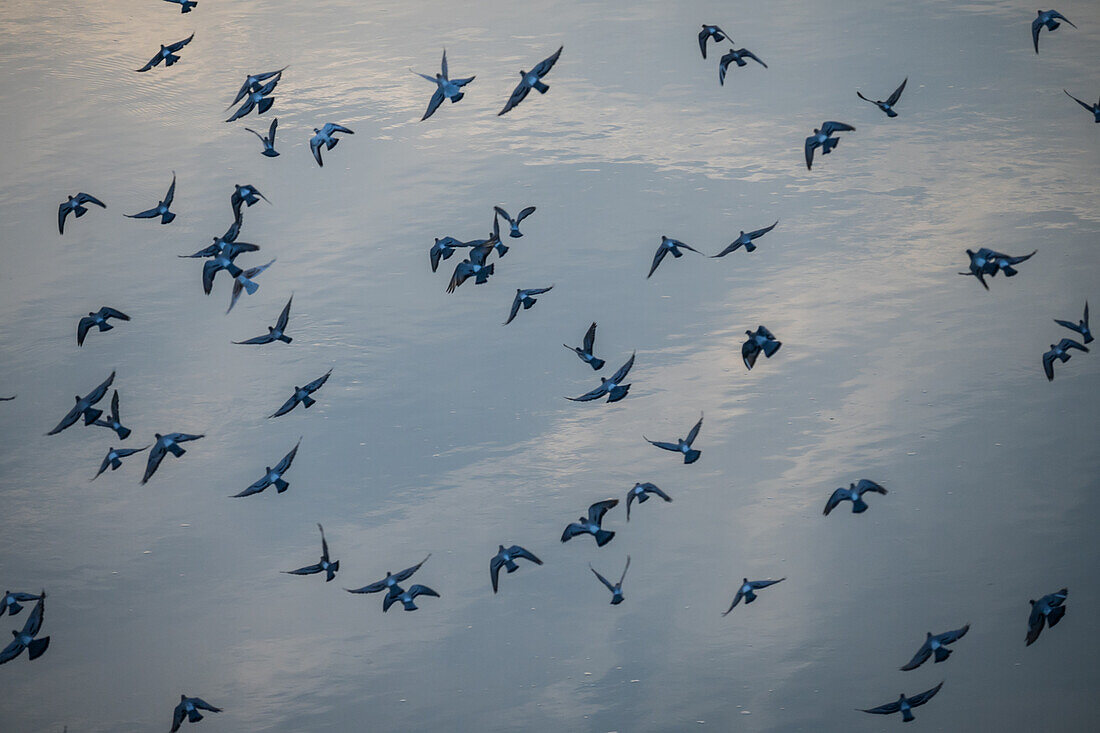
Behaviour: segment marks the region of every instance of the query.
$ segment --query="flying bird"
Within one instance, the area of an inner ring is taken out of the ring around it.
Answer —
[[[703,58],[707,59],[707,42],[711,39],[719,43],[727,39],[727,35],[716,25],[711,25],[703,24],[698,36],[699,45]]]
[[[576,353],[579,358],[597,371],[603,367],[605,363],[604,360],[596,358],[593,353],[595,334],[597,324],[594,321],[590,326],[585,335],[581,347],[571,347],[563,343],[564,347]]]
[[[536,211],[536,206],[529,206],[521,210],[514,220],[504,209],[499,206],[494,206],[495,213],[506,220],[510,226],[510,231],[509,236],[512,238],[519,238],[523,236],[519,229],[520,223],[528,216]]]
[[[295,386],[293,395],[275,412],[269,418],[277,417],[285,414],[289,412],[300,403],[307,409],[313,405],[315,401],[310,395],[320,389],[325,383],[331,374],[333,370],[330,368],[325,374],[302,387]]]
[[[770,358],[778,351],[782,344],[765,326],[759,325],[756,331],[746,330],[747,339],[742,345],[742,355],[744,363],[749,371],[753,368],[760,353],[763,352],[766,358]]]
[[[391,605],[396,602],[402,602],[405,611],[414,611],[419,608],[414,602],[415,598],[422,595],[434,597],[440,597],[439,593],[424,585],[414,584],[407,591],[403,591],[396,595],[387,595],[383,601],[383,612],[388,611]]]
[[[894,108],[906,86],[907,82],[907,76],[900,85],[891,94],[886,101],[871,100],[863,95],[857,90],[857,97],[875,105],[884,112],[887,116],[892,118],[898,116]]]
[[[119,395],[117,390],[115,390],[112,397],[111,404],[111,410],[106,419],[97,419],[93,425],[105,427],[115,431],[120,440],[124,440],[131,434],[131,430],[123,426],[120,420],[119,401]]]
[[[231,295],[231,300],[226,312],[226,315],[232,310],[244,289],[250,295],[255,293],[258,289],[258,284],[254,282],[255,278],[271,266],[276,261],[274,258],[266,264],[244,270],[234,278]]]
[[[1014,266],[1031,258],[1037,250],[1029,254],[1021,256],[1009,256],[984,247],[975,252],[969,249],[965,250],[970,260],[968,270],[957,274],[976,277],[985,289],[989,291],[989,287],[984,278],[985,275],[995,276],[999,272],[1004,272],[1006,277],[1012,277],[1019,273]]]
[[[649,494],[653,494],[658,496],[666,502],[671,502],[672,498],[654,484],[648,482],[646,483],[637,483],[628,493],[626,501],[627,511],[627,522],[630,518],[631,505],[636,498],[639,503],[645,503],[649,498]]]
[[[657,447],[669,451],[682,453],[684,464],[693,464],[699,457],[702,452],[691,447],[698,435],[703,422],[702,413],[699,420],[692,428],[685,439],[678,439],[676,443],[672,443],[656,441],[651,440],[644,436],[642,437],[648,442]]]
[[[319,166],[323,167],[323,162],[321,154],[321,147],[324,145],[326,150],[331,150],[337,145],[340,140],[333,135],[337,133],[355,134],[353,131],[341,125],[333,123],[325,123],[321,129],[313,128],[315,134],[310,140],[310,147],[313,155]]]
[[[238,91],[234,99],[226,108],[227,110],[235,105],[246,97],[252,88],[272,77],[277,77],[281,78],[281,73],[288,67],[283,67],[282,69],[258,74],[249,75]]]
[[[1052,381],[1054,377],[1054,370],[1053,365],[1055,360],[1065,363],[1072,357],[1068,349],[1076,349],[1086,353],[1090,350],[1076,341],[1068,338],[1064,338],[1057,344],[1051,344],[1050,350],[1044,353],[1042,360],[1044,371],[1049,381]]]
[[[910,697],[900,694],[898,700],[875,708],[862,710],[863,712],[875,714],[890,714],[901,712],[903,717],[903,722],[909,722],[913,720],[912,708],[925,704],[939,691],[944,682],[940,682],[936,687]]]
[[[1083,343],[1087,345],[1093,341],[1089,325],[1089,312],[1088,303],[1086,300],[1084,308],[1083,319],[1076,323],[1057,319],[1053,319],[1057,324],[1073,331],[1079,334],[1083,337]]]
[[[542,561],[532,553],[519,545],[513,545],[506,549],[503,545],[498,545],[498,552],[490,560],[490,571],[491,581],[494,593],[498,591],[498,578],[500,569],[504,567],[509,574],[518,569],[515,559],[525,559],[542,566]]]
[[[623,572],[618,582],[613,584],[603,576],[589,563],[590,569],[599,581],[612,592],[612,598],[609,605],[617,605],[623,602],[624,599],[622,589],[622,584],[630,564],[630,556],[628,555]]]
[[[145,485],[156,471],[166,454],[170,451],[177,459],[187,451],[180,447],[178,443],[202,439],[204,435],[195,435],[179,433],[172,433],[165,435],[155,434],[156,441],[149,455],[145,472],[141,484]]]
[[[189,37],[180,41],[170,44],[166,46],[162,44],[159,51],[142,68],[135,70],[138,72],[145,72],[160,64],[163,61],[166,67],[170,67],[179,60],[179,56],[174,53],[179,51],[193,39],[194,32]]]
[[[684,256],[680,249],[686,249],[693,252],[700,253],[696,249],[678,240],[672,239],[663,235],[662,240],[654,256],[647,278],[650,278],[667,254],[671,253],[675,259]]]
[[[475,277],[475,284],[484,284],[493,273],[495,269],[495,264],[487,264],[486,260],[500,239],[491,238],[471,247],[469,256],[457,265],[448,284],[447,292],[452,293],[470,277]]]
[[[424,565],[431,556],[430,552],[422,561],[415,565],[395,573],[386,572],[385,578],[357,589],[345,589],[348,593],[359,594],[369,594],[387,590],[387,597],[395,597],[400,595],[403,591],[399,584],[409,578]]]
[[[198,4],[197,0],[164,0],[168,2],[181,5],[181,14],[188,13]]]
[[[112,471],[116,470],[121,467],[122,463],[121,459],[128,456],[141,452],[151,447],[147,445],[142,448],[133,449],[119,448],[118,449],[111,447],[103,460],[97,473],[91,480],[95,480],[97,478],[110,467]]]
[[[814,152],[820,146],[823,154],[829,154],[839,144],[839,138],[833,137],[834,133],[844,131],[855,131],[854,127],[848,124],[832,121],[825,121],[820,129],[815,129],[813,134],[805,139],[805,157],[808,171],[812,167]]]
[[[0,600],[0,617],[6,613],[13,617],[22,611],[23,606],[20,604],[40,600],[42,596],[19,592],[13,592],[5,590],[3,597]]]
[[[196,697],[188,697],[181,694],[181,698],[174,710],[173,717],[173,724],[171,729],[171,733],[178,731],[185,717],[192,723],[200,721],[204,717],[197,711],[202,710],[213,712],[222,712],[221,708],[214,707],[200,698]]]
[[[1059,20],[1063,21],[1075,28],[1075,24],[1070,21],[1058,11],[1052,9],[1047,11],[1037,10],[1037,16],[1033,21],[1031,27],[1035,51],[1037,55],[1039,51],[1039,35],[1041,28],[1045,25],[1049,31],[1055,31],[1060,25]]]
[[[319,563],[304,567],[291,571],[283,571],[287,574],[302,575],[308,575],[326,572],[326,582],[332,581],[339,569],[340,561],[330,562],[329,551],[322,526],[319,522],[317,525],[321,533],[322,545],[322,553]]]
[[[736,239],[718,254],[712,256],[712,258],[720,258],[735,251],[743,246],[747,252],[752,252],[756,250],[757,246],[752,241],[759,238],[773,230],[779,222],[778,221],[767,227],[749,232],[741,231],[737,239]]]
[[[509,316],[503,325],[508,325],[516,317],[522,305],[524,310],[531,308],[538,300],[533,296],[545,293],[552,289],[554,285],[543,288],[523,289],[517,289],[511,308]]]
[[[945,646],[951,644],[965,636],[971,626],[967,623],[964,627],[954,630],[935,635],[927,632],[926,639],[918,651],[906,665],[900,668],[903,671],[911,671],[922,665],[930,656],[935,655],[935,664],[947,659],[953,651]]]
[[[278,340],[289,344],[294,339],[284,334],[288,324],[290,310],[293,296],[292,295],[282,310],[274,327],[268,327],[268,334],[259,336],[240,342],[232,342],[236,344],[264,344],[271,343]]]
[[[607,403],[620,401],[628,394],[631,384],[620,384],[624,380],[634,364],[635,352],[631,357],[609,378],[601,378],[601,384],[592,390],[576,398],[565,397],[572,401],[590,401],[598,399],[604,395],[608,395]]]
[[[261,141],[264,148],[261,154],[267,157],[276,157],[281,154],[274,149],[276,131],[278,124],[278,118],[274,118],[270,124],[268,132],[266,136],[250,128],[244,128],[258,137]]]
[[[71,426],[83,415],[85,425],[91,425],[102,415],[102,411],[93,407],[96,403],[103,399],[115,376],[115,372],[113,370],[109,377],[85,397],[76,396],[74,406],[55,428],[45,435],[54,435]]]
[[[603,547],[614,537],[615,532],[602,529],[602,520],[607,511],[619,504],[619,499],[607,499],[593,504],[589,507],[587,518],[582,516],[578,521],[567,525],[561,537],[563,543],[574,537],[584,534],[590,534],[595,537],[598,547]]]
[[[497,115],[503,115],[515,107],[526,98],[532,87],[544,95],[550,88],[540,80],[548,74],[558,59],[563,49],[563,45],[552,55],[535,66],[530,72],[520,70],[521,80],[515,88],[503,109]]]
[[[107,207],[103,202],[91,195],[80,191],[76,196],[68,196],[67,201],[60,204],[58,212],[58,221],[59,233],[63,235],[65,221],[69,213],[74,213],[78,219],[86,213],[88,209],[83,205],[89,203],[105,208]]]
[[[429,252],[429,256],[432,269],[432,272],[436,272],[440,261],[449,259],[455,252],[457,248],[473,246],[449,236],[441,238],[436,238],[434,243]]]
[[[265,475],[246,489],[231,498],[238,498],[261,493],[269,486],[275,485],[277,493],[284,493],[290,485],[282,476],[288,471],[292,464],[300,444],[301,437],[298,442],[274,467],[265,467]]]
[[[254,186],[250,184],[242,185],[234,184],[235,191],[231,196],[231,206],[234,212],[235,218],[240,218],[242,204],[250,207],[259,202],[261,199],[270,204],[270,201]]]
[[[12,631],[13,639],[0,653],[0,665],[17,658],[26,648],[30,660],[38,659],[48,648],[50,641],[50,636],[36,638],[41,628],[44,611],[44,600],[47,594],[43,590],[25,623],[22,631]]]
[[[148,219],[160,217],[162,225],[167,224],[174,220],[177,215],[169,210],[173,202],[176,184],[176,176],[173,170],[173,177],[172,182],[163,200],[159,201],[157,206],[133,215],[123,215],[129,218]]]
[[[731,50],[720,59],[719,72],[720,85],[724,85],[724,80],[726,76],[729,64],[734,62],[739,67],[743,67],[747,65],[746,58],[753,59],[766,68],[768,65],[747,48],[743,48],[736,50]]]
[[[823,513],[827,516],[832,511],[843,501],[853,501],[852,514],[864,513],[868,506],[861,496],[868,491],[884,495],[888,493],[884,487],[872,481],[865,479],[860,479],[858,483],[853,483],[846,489],[842,487],[835,490],[828,500]]]
[[[1080,105],[1094,115],[1094,123],[1100,123],[1100,101],[1096,104],[1089,104],[1074,96],[1064,89],[1064,92]]]
[[[264,114],[272,105],[275,99],[271,96],[280,80],[278,76],[263,84],[254,84],[246,96],[242,105],[225,122],[232,122],[250,113],[253,109],[257,109],[257,114]]]
[[[1031,608],[1028,624],[1028,629],[1025,646],[1029,646],[1036,641],[1043,629],[1044,623],[1052,628],[1060,621],[1065,614],[1066,610],[1063,604],[1068,595],[1068,588],[1063,588],[1057,592],[1043,596],[1038,601],[1030,600]]]
[[[100,308],[98,312],[89,312],[87,316],[81,318],[78,324],[78,330],[77,334],[78,346],[82,346],[88,332],[93,326],[97,326],[100,332],[111,330],[114,328],[108,321],[109,317],[127,321],[131,320],[128,315],[113,308],[104,306]]]
[[[761,589],[765,588],[785,580],[785,578],[781,578],[777,580],[762,580],[750,581],[746,578],[744,578],[734,597],[730,606],[722,615],[726,617],[744,598],[745,604],[752,603],[756,598],[755,591]]]
[[[431,98],[421,121],[428,119],[435,112],[445,99],[449,99],[453,103],[460,101],[464,96],[461,88],[474,80],[476,76],[451,80],[449,74],[446,53],[444,48],[441,66],[441,72],[433,77],[417,72],[412,72],[437,85],[436,89]]]

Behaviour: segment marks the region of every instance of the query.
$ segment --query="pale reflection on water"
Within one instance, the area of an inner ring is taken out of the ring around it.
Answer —
[[[225,707],[203,730],[662,730],[885,731],[898,722],[853,712],[947,681],[941,694],[916,714],[926,730],[1088,729],[1100,641],[1095,574],[1097,361],[1079,354],[1047,385],[1038,358],[1097,288],[1097,127],[1061,90],[1092,98],[1100,13],[1091,5],[1058,8],[1076,22],[1030,46],[1032,7],[1021,2],[763,3],[552,3],[202,2],[192,14],[153,0],[43,5],[13,0],[0,5],[0,220],[0,394],[20,394],[0,407],[0,586],[49,592],[47,655],[4,665],[0,722],[7,731],[136,731],[165,726],[181,691]],[[114,436],[99,428],[43,437],[71,402],[114,369],[133,446],[168,430],[207,434],[140,487],[143,455],[89,483]],[[253,183],[274,202],[247,209],[242,239],[264,247],[247,264],[278,260],[228,317],[226,280],[202,297],[198,261],[178,259],[226,230],[233,183]],[[539,207],[487,286],[443,293],[453,259],[431,274],[426,255],[434,236],[485,237],[494,205]],[[289,66],[276,92],[279,159],[266,159],[244,125],[266,127],[268,116],[225,125],[223,109],[246,73]],[[607,515],[618,537],[604,549],[558,536],[593,500],[625,494],[635,481],[654,481],[675,498]],[[613,370],[637,349],[631,396],[617,405],[566,403],[599,380],[567,350],[598,320],[597,352]],[[432,552],[416,580],[440,591],[415,613],[381,613],[381,597],[344,594]],[[691,253],[644,278],[662,233],[715,253],[739,233],[780,219],[756,252],[707,261]],[[718,86],[716,48],[702,61],[694,38],[701,22],[719,23],[770,65],[735,70]],[[977,246],[1037,254],[1014,280],[995,278],[989,293],[957,273]],[[408,69],[434,73],[444,46],[454,73],[477,76],[463,100],[418,123],[432,88]],[[1067,621],[1025,650],[1027,599],[1070,586]],[[831,490],[865,476],[890,488],[863,516],[819,514]],[[899,673],[924,634],[974,624],[948,663]],[[545,94],[496,117],[518,76],[564,43]],[[303,436],[287,493],[230,501]],[[856,125],[835,152],[805,171],[801,140],[826,118]],[[641,439],[682,435],[703,410],[702,459],[689,468]],[[487,563],[498,544],[521,543],[546,560],[489,585]],[[279,574],[315,556],[319,520],[342,571],[334,583]],[[763,322],[785,346],[748,373],[739,360],[741,333]],[[335,368],[315,408],[266,421],[290,389]],[[75,347],[77,317],[108,303],[135,319]],[[331,120],[355,129],[318,169],[308,154],[309,129]],[[56,203],[82,189],[108,202],[56,236]],[[179,179],[172,226],[123,219],[161,197],[174,169]],[[291,345],[233,346],[270,325],[292,292]],[[721,618],[741,577],[788,577],[753,604]],[[614,608],[586,565],[610,572],[632,556],[623,605]],[[196,31],[178,66],[133,74],[159,46]],[[557,287],[503,330],[514,289],[553,284]],[[910,81],[894,121],[854,95],[885,96],[907,74]]]

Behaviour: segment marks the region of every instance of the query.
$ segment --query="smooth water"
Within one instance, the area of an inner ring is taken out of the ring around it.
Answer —
[[[1091,730],[1100,648],[1098,427],[1100,356],[1079,353],[1047,384],[1039,357],[1066,332],[1050,319],[1079,319],[1084,299],[1100,305],[1098,127],[1061,89],[1095,100],[1100,6],[1079,2],[1058,7],[1073,21],[1031,47],[1032,4],[1004,2],[503,2],[201,1],[193,13],[156,1],[0,2],[0,395],[19,394],[0,406],[0,587],[47,593],[48,653],[0,667],[0,728],[9,731],[166,731],[180,692],[223,706],[198,731],[480,731],[891,731],[901,721],[855,712],[947,682],[934,701],[915,711],[922,731]],[[199,260],[180,260],[229,227],[232,184],[254,184],[273,202],[246,209],[241,239],[263,247],[237,264],[275,263],[227,317],[228,277],[202,295]],[[435,236],[486,237],[493,207],[538,207],[487,285],[443,292],[458,255],[431,274],[427,253]],[[115,369],[130,440],[81,426],[44,438],[68,407]],[[603,549],[584,536],[561,545],[560,532],[595,500],[625,496],[636,481],[653,481],[675,499],[612,509],[604,525],[618,536]],[[605,376],[637,350],[630,397],[617,404],[566,402],[598,384],[598,375],[569,352],[594,319]],[[138,447],[167,431],[206,434],[140,487],[145,453],[89,483],[109,446]],[[431,554],[413,581],[439,591],[411,614],[347,592]],[[246,74],[287,66],[270,112],[226,125],[224,109]],[[779,218],[756,252],[705,260],[690,251],[644,278],[662,233],[710,253]],[[962,278],[968,247],[1039,252],[1013,280]],[[765,61],[716,78],[722,43],[700,58],[695,33],[716,22]],[[434,75],[446,46],[452,77],[478,75],[462,100],[419,122],[433,88],[408,69]],[[548,92],[497,118],[519,74],[564,45]],[[1028,599],[1069,586],[1066,620],[1025,649]],[[832,489],[865,476],[889,488],[863,515],[820,513]],[[949,662],[900,673],[925,636],[972,623]],[[855,124],[835,152],[805,171],[802,140],[826,118]],[[233,500],[303,436],[287,492]],[[489,585],[488,562],[499,544],[519,543],[544,559]],[[784,343],[748,373],[739,358],[743,332],[762,323]],[[334,369],[314,408],[267,420],[291,389]],[[318,561],[320,521],[342,569],[334,582],[279,573]],[[107,304],[134,317],[76,346],[78,317]],[[309,153],[310,129],[332,120],[355,130],[316,167]],[[108,203],[56,234],[56,204],[84,190]],[[289,345],[233,346],[265,331],[293,292]],[[684,436],[704,411],[696,465],[645,443]],[[175,223],[123,219],[162,198],[176,171]],[[194,33],[177,66],[135,74],[159,46]],[[722,618],[742,578],[788,578]],[[503,329],[515,288],[556,286]],[[910,82],[892,120],[854,94],[884,99],[906,75]],[[633,560],[618,607],[587,565],[616,580],[629,553]],[[275,160],[244,127],[262,130],[278,115]],[[1,626],[20,629],[28,611]]]

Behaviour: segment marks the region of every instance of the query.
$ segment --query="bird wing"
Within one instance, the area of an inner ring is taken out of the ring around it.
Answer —
[[[328,123],[331,127],[331,132],[337,132],[349,134],[356,134],[352,130],[346,127],[339,124],[333,123]]]
[[[572,401],[591,401],[597,399],[607,393],[606,384],[602,383],[599,386],[577,398],[565,397]]]
[[[327,561],[329,560],[329,550],[322,526],[319,522],[318,527],[321,534],[322,542],[322,560]]]
[[[857,89],[857,96],[861,99],[868,102],[873,104],[877,104],[875,101],[868,98],[863,95]]]
[[[771,225],[767,227],[749,232],[748,236],[751,241],[762,236],[773,230],[779,222],[778,220]]]
[[[400,571],[391,577],[398,582],[403,582],[413,575],[431,556],[430,552],[420,563]]]
[[[743,245],[739,238],[733,242],[717,254],[712,256],[712,258],[720,258],[739,249]]]
[[[211,260],[203,264],[202,281],[203,291],[208,295],[212,292],[213,280],[217,272],[224,267],[214,260]]]
[[[250,97],[225,121],[228,122],[232,122],[250,113],[255,106],[255,102]]]
[[[134,215],[123,215],[129,218],[135,218],[144,219],[153,218],[160,215],[156,207],[140,212]]]
[[[831,135],[835,132],[846,131],[855,131],[854,127],[845,123],[833,121],[825,121],[822,126],[821,131],[827,135]]]
[[[743,597],[744,594],[740,587],[739,588],[732,601],[730,607],[721,615],[725,616],[729,614],[739,603]]]
[[[158,64],[161,59],[161,57],[159,50],[144,66],[136,70],[138,72],[145,72],[151,69]]]
[[[773,580],[763,580],[749,581],[749,585],[754,589],[760,589],[765,588],[778,583],[786,579],[784,578]]]
[[[508,553],[514,557],[527,559],[539,565],[543,564],[539,558],[523,547],[517,545],[513,545],[508,549]]]
[[[167,49],[172,52],[178,51],[180,50],[189,43],[190,43],[194,36],[193,32],[189,37],[180,41],[174,43],[168,46]]]
[[[897,103],[901,96],[907,83],[907,76],[896,90],[891,94],[886,103],[891,106]]]
[[[564,530],[561,539],[562,543],[576,536],[587,533],[587,530],[579,524],[575,522],[568,524]]]
[[[320,151],[321,146],[323,145],[323,141],[320,135],[316,134],[310,140],[310,147],[314,157],[319,166],[323,167],[323,163]]]
[[[101,400],[105,395],[115,377],[115,373],[113,370],[109,377],[99,385],[82,400],[88,406],[93,405]]]
[[[901,671],[910,671],[922,665],[932,654],[932,650],[929,641],[926,641],[908,663],[900,668]]]
[[[1068,24],[1072,27],[1076,28],[1075,24],[1070,21],[1063,15],[1057,11],[1050,11],[1052,18],[1060,19]]]
[[[168,190],[163,202],[165,206],[170,206],[174,200],[174,196],[176,184],[176,176],[173,170],[173,177],[172,182]]]
[[[421,121],[428,119],[438,108],[442,103],[444,101],[445,97],[442,87],[437,87],[437,88],[431,97],[427,107],[421,119]]]
[[[184,702],[182,700],[175,708],[173,714],[173,722],[171,730],[171,733],[176,733],[179,729],[183,721],[187,714],[184,706]]]
[[[276,322],[276,328],[282,332],[287,327],[292,300],[293,296],[292,295],[282,310]]]
[[[824,510],[824,514],[826,516],[838,506],[840,502],[848,498],[847,490],[842,487],[835,490],[828,500]]]
[[[923,705],[936,695],[942,686],[943,682],[942,681],[937,686],[916,695],[906,698],[912,708],[913,707]]]
[[[562,45],[554,54],[539,63],[532,69],[532,73],[536,74],[540,78],[548,74],[558,59],[563,49]]]
[[[527,217],[536,211],[536,206],[529,206],[520,211],[515,220],[516,224],[518,224],[524,220]]]
[[[297,445],[282,458],[273,470],[276,472],[281,474],[289,469],[296,455],[296,453],[300,444],[300,438]]]
[[[742,344],[742,353],[743,361],[748,369],[752,369],[761,350],[751,338]]]
[[[587,331],[583,339],[582,345],[585,352],[591,354],[593,351],[594,346],[595,334],[597,323],[593,322]]]
[[[634,363],[636,351],[612,376],[609,381],[615,382],[617,384],[623,379],[625,378],[630,371]]]
[[[499,570],[505,564],[499,553],[490,559],[490,567],[491,583],[495,594],[498,590]]]
[[[1032,33],[1035,52],[1038,53],[1039,36],[1039,32],[1043,24],[1041,17],[1037,17],[1032,23]]]
[[[78,402],[58,424],[55,428],[48,432],[47,435],[54,435],[69,427],[75,423],[85,408]]]
[[[767,68],[767,64],[764,62],[752,52],[747,49],[742,49],[737,52],[742,56],[750,58],[756,61],[766,68]]]
[[[862,709],[863,712],[875,714],[890,714],[898,712],[900,709],[900,701],[896,701],[870,709]]]
[[[610,583],[608,580],[592,567],[590,563],[590,569],[600,582],[602,582],[610,591],[614,592],[615,588],[614,584]]]
[[[295,392],[275,413],[268,417],[272,418],[284,415],[293,409],[298,404],[297,395]]]
[[[698,37],[699,45],[702,55],[705,60],[706,57],[706,46],[707,38],[709,34],[705,27],[699,32]]]
[[[358,589],[345,589],[347,592],[357,594],[365,594],[378,592],[386,588],[385,579],[374,583],[369,584]]]
[[[122,448],[115,450],[119,457],[126,457],[143,451],[149,448],[151,445],[147,445],[141,448],[131,449]]]
[[[861,494],[868,491],[879,493],[884,495],[887,494],[887,490],[883,487],[875,482],[865,479],[860,479],[856,486],[856,490]]]
[[[78,204],[92,203],[106,209],[106,205],[102,201],[91,195],[83,192],[79,192],[76,198]]]
[[[36,604],[26,621],[23,628],[22,633],[34,637],[40,632],[44,614],[44,608],[45,590],[40,595]]]
[[[18,657],[25,647],[20,640],[17,638],[11,641],[0,653],[0,665]]]
[[[538,295],[543,294],[553,289],[554,285],[543,288],[528,289],[525,291],[528,296]]]
[[[515,88],[506,103],[504,107],[498,114],[499,117],[512,109],[525,99],[531,88],[526,82],[526,78],[523,78]]]
[[[221,712],[222,709],[211,705],[202,699],[197,697],[191,699],[192,704],[197,708],[213,712]]]
[[[589,507],[588,512],[589,520],[597,524],[601,523],[604,516],[610,509],[618,505],[619,499],[607,499],[593,504]]]
[[[501,216],[507,220],[511,223],[512,219],[508,213],[500,206],[494,206],[494,210],[497,214]]]
[[[679,448],[677,444],[667,442],[655,441],[649,439],[643,435],[643,438],[653,445],[662,449],[675,452],[679,452]]]
[[[273,145],[274,143],[276,132],[278,125],[278,118],[274,118],[269,126],[268,137],[269,142]]]
[[[620,587],[625,579],[625,576],[630,566],[630,556],[628,555],[624,569],[618,584]]]
[[[964,627],[941,634],[936,637],[942,644],[948,644],[953,643],[966,635],[971,625],[967,623]]]
[[[814,155],[814,151],[818,144],[816,136],[811,136],[806,138],[805,143],[805,157],[807,169],[812,169],[812,164]]]
[[[268,479],[267,475],[266,475],[241,492],[231,497],[232,498],[239,498],[253,495],[264,491],[271,483]]]
[[[410,598],[414,598],[420,595],[423,595],[435,597],[441,597],[438,593],[432,589],[423,585],[415,584],[410,587],[408,593]]]
[[[1053,380],[1054,376],[1053,363],[1056,357],[1055,351],[1052,350],[1045,353],[1042,358],[1043,368],[1048,380]]]
[[[132,319],[126,314],[120,311],[110,307],[105,306],[99,310],[105,316],[127,321]]]
[[[110,451],[107,456],[103,460],[98,471],[92,480],[93,480],[103,473],[108,468],[111,463]]]
[[[689,433],[685,441],[689,446],[692,444],[697,437],[701,428],[703,421],[703,417],[701,413],[700,420],[696,423]]]
[[[85,340],[88,330],[95,324],[95,320],[92,317],[86,316],[81,318],[78,324],[78,346],[82,346],[84,340]]]
[[[462,261],[457,264],[447,287],[447,293],[453,293],[472,273],[472,269],[473,265],[468,261]]]
[[[1085,102],[1071,94],[1066,90],[1064,88],[1064,91],[1069,97],[1077,102],[1077,103],[1090,112],[1093,112],[1093,106]]]
[[[59,205],[58,214],[58,223],[59,233],[63,235],[63,231],[65,219],[70,210],[67,205],[67,201]]]
[[[1062,349],[1076,349],[1087,353],[1089,349],[1073,339],[1063,338],[1058,345]]]
[[[331,374],[333,369],[330,368],[325,374],[306,385],[303,389],[308,393],[312,393],[320,389],[325,383]]]
[[[654,494],[660,497],[667,502],[671,502],[672,498],[654,484],[650,483],[645,483],[641,485],[645,492]]]
[[[317,574],[322,571],[321,565],[319,564],[312,565],[289,571],[282,571],[286,574],[303,575]]]
[[[275,338],[269,334],[264,334],[266,335],[259,336],[240,342],[232,342],[235,344],[264,344],[269,343],[275,340]]]
[[[513,301],[508,319],[505,321],[504,325],[509,324],[517,315],[523,300],[523,295],[522,291],[517,291]]]
[[[167,451],[162,442],[158,440],[150,452],[147,463],[147,466],[141,483],[145,484],[156,471],[164,457]]]

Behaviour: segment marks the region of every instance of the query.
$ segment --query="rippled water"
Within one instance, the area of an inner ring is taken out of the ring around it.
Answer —
[[[1074,21],[1031,47],[1032,6],[1022,2],[604,3],[201,2],[190,15],[156,1],[0,3],[0,395],[20,395],[0,406],[0,586],[49,592],[46,656],[0,668],[0,725],[6,731],[127,731],[166,728],[181,691],[225,708],[199,730],[326,731],[376,730],[809,731],[891,730],[899,721],[855,712],[947,681],[934,702],[916,711],[923,730],[1090,730],[1100,632],[1097,562],[1099,361],[1079,354],[1046,383],[1039,357],[1089,297],[1099,303],[1098,128],[1061,90],[1094,100],[1100,9],[1086,2],[1058,8]],[[115,436],[99,427],[41,435],[114,368],[133,447],[163,431],[206,434],[140,487],[144,454],[88,483]],[[178,259],[226,230],[233,183],[253,183],[273,202],[247,209],[242,238],[264,248],[239,264],[278,261],[227,317],[228,280],[202,296],[198,261]],[[494,205],[539,207],[488,285],[443,292],[454,258],[431,274],[426,254],[435,236],[485,237]],[[613,543],[558,542],[562,528],[596,499],[624,496],[635,481],[654,481],[676,499],[609,513]],[[597,351],[613,369],[637,349],[631,396],[616,405],[564,401],[595,386],[598,377],[560,345],[578,343],[591,320],[598,321]],[[441,592],[414,613],[380,612],[381,598],[343,593],[431,554],[416,580]],[[225,125],[223,109],[246,73],[287,66],[271,113]],[[781,220],[753,254],[671,260],[644,279],[662,233],[715,253],[739,233]],[[718,46],[701,60],[695,38],[701,23],[719,23],[770,65],[735,69],[717,85]],[[978,246],[1037,256],[987,291],[957,273]],[[408,69],[434,74],[444,46],[454,76],[478,75],[462,101],[419,123],[432,88]],[[1067,620],[1025,650],[1027,600],[1069,586]],[[497,118],[517,76],[563,43],[548,92]],[[820,513],[831,490],[865,476],[890,488],[864,515]],[[899,673],[925,634],[973,623],[948,663]],[[303,436],[288,493],[230,501]],[[855,124],[833,155],[804,170],[802,139],[825,118]],[[489,586],[487,563],[498,544],[522,543],[545,560]],[[641,439],[683,436],[703,410],[702,459],[690,467]],[[747,373],[738,354],[743,331],[763,322],[785,344]],[[315,408],[266,421],[290,389],[334,368]],[[319,521],[342,571],[334,583],[279,574],[316,560]],[[134,318],[76,348],[77,318],[107,304]],[[317,167],[308,154],[310,129],[331,120],[356,130]],[[56,204],[80,190],[108,203],[56,235]],[[270,326],[292,292],[291,345],[234,346]],[[178,178],[173,225],[124,219],[162,196],[174,170]],[[720,617],[744,577],[788,577],[753,604]],[[158,46],[196,31],[177,66],[134,74]],[[586,565],[615,578],[631,554],[624,605],[613,607]],[[515,287],[557,286],[502,329]],[[855,89],[880,99],[909,76],[897,120],[856,99]],[[266,159],[244,125],[261,128],[277,114],[279,159]]]

